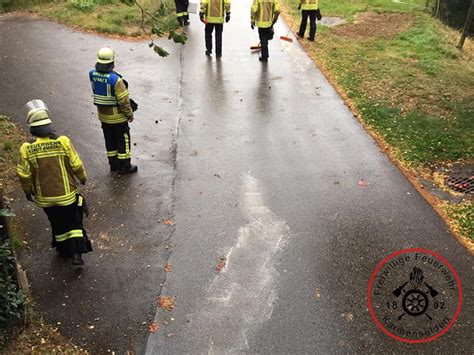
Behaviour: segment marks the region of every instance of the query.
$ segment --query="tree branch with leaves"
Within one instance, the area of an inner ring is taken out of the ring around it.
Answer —
[[[141,28],[144,34],[149,37],[150,41],[149,46],[151,48],[161,57],[167,57],[169,54],[164,48],[155,42],[156,38],[163,38],[167,37],[168,40],[172,40],[174,43],[185,44],[188,38],[186,32],[178,31],[179,26],[164,22],[160,17],[164,17],[168,15],[168,9],[165,3],[161,1],[159,10],[154,13],[152,13],[136,0],[120,0],[130,7],[137,6],[141,13]]]

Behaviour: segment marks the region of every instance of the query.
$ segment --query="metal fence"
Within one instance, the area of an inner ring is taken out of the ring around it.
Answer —
[[[471,0],[427,0],[427,4],[431,9],[434,16],[438,18],[451,27],[458,29],[460,29],[464,26],[468,11],[471,4]],[[474,21],[470,26],[469,33],[474,35]]]

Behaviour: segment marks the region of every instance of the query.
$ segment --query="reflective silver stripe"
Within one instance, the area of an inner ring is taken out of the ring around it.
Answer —
[[[115,97],[111,96],[106,96],[94,94],[93,99],[94,97],[94,104],[101,105],[117,105],[117,100]]]

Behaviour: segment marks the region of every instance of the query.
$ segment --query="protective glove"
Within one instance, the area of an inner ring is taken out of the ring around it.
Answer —
[[[85,179],[80,179],[80,181],[81,185],[85,185],[85,184],[87,180],[88,179],[83,178]]]
[[[128,118],[128,121],[129,123],[133,122],[134,118],[133,116],[132,116]]]
[[[225,18],[225,21],[226,23],[230,21],[230,14],[227,14]]]
[[[199,16],[201,22],[205,23],[204,16],[204,14],[202,13],[200,13]]]
[[[301,10],[301,4],[299,4],[297,8],[297,10]]]
[[[251,29],[254,30],[255,26],[255,22],[251,22]]]
[[[130,100],[129,98],[131,108],[133,112],[137,111],[138,109],[138,105],[134,100],[130,98]]]
[[[318,21],[321,21],[322,17],[322,15],[319,9],[317,9],[316,12],[316,16]]]
[[[33,202],[34,202],[33,197],[31,193],[25,193],[25,196],[28,201]]]

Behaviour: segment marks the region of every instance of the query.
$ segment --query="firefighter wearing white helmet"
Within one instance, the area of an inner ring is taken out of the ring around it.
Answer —
[[[85,208],[84,200],[79,191],[77,180],[85,184],[87,177],[81,159],[67,136],[58,136],[54,133],[48,107],[40,100],[32,100],[26,104],[27,114],[27,122],[34,139],[30,142],[23,144],[20,149],[20,160],[17,166],[17,172],[24,192],[28,200],[34,201],[36,205],[44,210],[51,224],[52,234],[52,246],[56,248],[59,253],[67,257],[72,257],[73,265],[83,265],[82,254],[93,250],[83,226],[83,215]]]
[[[89,72],[89,78],[92,86],[93,96],[93,103],[97,106],[99,120],[101,121],[104,136],[108,159],[111,171],[118,171],[121,173],[133,173],[138,170],[137,166],[131,164],[131,144],[129,122],[132,122],[134,118],[133,112],[139,107],[134,101],[129,98],[128,87],[128,83],[123,79],[121,75],[114,71],[114,66],[115,54],[111,47],[104,47],[99,50],[97,54],[97,61],[94,69]]]

